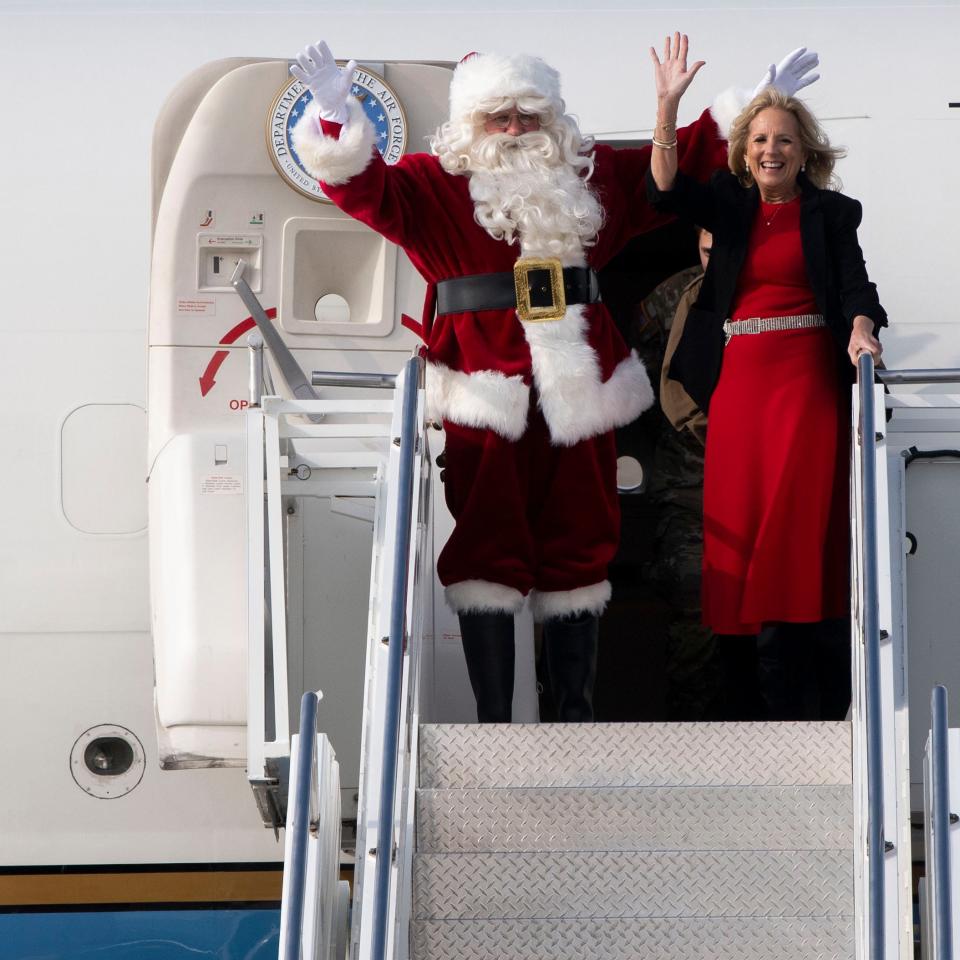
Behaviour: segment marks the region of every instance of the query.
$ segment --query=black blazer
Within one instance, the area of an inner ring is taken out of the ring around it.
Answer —
[[[672,191],[659,191],[648,170],[647,191],[651,204],[660,211],[673,213],[712,232],[712,250],[699,297],[689,313],[683,334],[670,365],[668,376],[679,382],[705,412],[720,372],[724,346],[723,322],[728,318],[759,202],[758,187],[744,188],[730,172],[718,171],[705,185],[679,172]],[[886,312],[880,304],[874,284],[869,281],[856,232],[863,212],[859,202],[835,191],[818,189],[801,173],[797,176],[801,192],[800,230],[803,253],[810,285],[819,309],[836,340],[838,364],[844,378],[852,383],[856,372],[846,353],[854,317],[862,314],[874,320],[874,333],[887,324]]]

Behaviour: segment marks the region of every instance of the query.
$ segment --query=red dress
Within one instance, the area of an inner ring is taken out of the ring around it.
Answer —
[[[823,327],[734,336],[725,349],[720,376],[711,400],[705,459],[704,502],[703,620],[718,634],[755,634],[766,622],[812,622],[846,615],[848,603],[849,552],[848,453],[849,396],[839,381],[833,335]],[[777,205],[760,203],[732,311],[732,318],[784,316],[819,312],[806,277],[799,230],[800,202]]]

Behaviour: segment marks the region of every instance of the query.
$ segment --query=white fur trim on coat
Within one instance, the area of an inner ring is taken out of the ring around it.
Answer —
[[[540,622],[552,618],[563,616],[574,616],[585,613],[601,615],[611,597],[611,584],[606,580],[592,585],[567,591],[551,591],[547,592],[531,591],[530,598],[531,608],[535,621]]]
[[[752,94],[745,89],[729,88],[719,94],[715,99],[710,111],[711,115],[718,127],[721,136],[724,140],[728,140],[731,127],[734,121],[752,99]]]
[[[509,56],[492,53],[471,56],[460,63],[455,69],[449,90],[450,118],[453,122],[469,122],[477,105],[485,101],[515,99],[525,96],[541,97],[550,101],[558,113],[563,113],[559,73],[541,59],[523,54]]]
[[[630,422],[653,404],[654,396],[648,374],[634,351],[620,362],[609,379],[602,382],[599,360],[586,339],[586,320],[583,304],[569,305],[562,320],[523,324],[531,354],[533,377],[539,396],[539,402],[553,442],[559,446],[570,446],[586,438],[598,435]]]
[[[320,129],[316,104],[311,103],[295,126],[292,133],[292,145],[308,173],[320,180],[334,186],[345,183],[363,171],[370,162],[376,138],[375,129],[358,101],[352,95],[347,102],[349,118],[340,131],[339,139],[324,135]]]
[[[445,589],[445,597],[448,604],[456,613],[476,613],[497,612],[516,613],[521,609],[525,597],[517,590],[502,584],[483,580],[468,580],[448,585]]]
[[[442,364],[432,362],[427,365],[426,380],[427,416],[435,420],[446,419],[464,426],[489,429],[510,440],[517,440],[525,433],[529,404],[529,388],[520,376],[507,376],[497,371],[478,371],[470,374],[454,370]]]

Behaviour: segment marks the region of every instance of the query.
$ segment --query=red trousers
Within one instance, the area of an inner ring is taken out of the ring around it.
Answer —
[[[512,442],[490,431],[445,422],[445,498],[456,525],[438,560],[438,574],[451,604],[459,613],[474,610],[516,611],[531,590],[536,619],[587,611],[599,614],[609,597],[607,568],[619,541],[619,506],[616,485],[616,455],[613,431],[565,447],[552,445],[546,424],[537,408],[532,403],[525,434]]]

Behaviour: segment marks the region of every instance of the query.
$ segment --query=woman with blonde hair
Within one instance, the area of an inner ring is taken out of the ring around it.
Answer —
[[[857,236],[862,206],[839,192],[832,168],[841,151],[833,147],[804,103],[769,86],[755,96],[733,124],[729,140],[729,168],[702,184],[677,171],[675,127],[678,103],[703,62],[686,67],[687,40],[677,35],[665,45],[663,62],[652,49],[659,106],[647,192],[656,207],[704,226],[713,233],[712,253],[699,297],[691,311],[669,372],[708,415],[704,495],[703,618],[716,634],[759,636],[760,686],[772,719],[843,718],[849,702],[849,514],[848,501],[849,391],[861,352],[881,357],[877,332],[888,320],[867,274]]]

